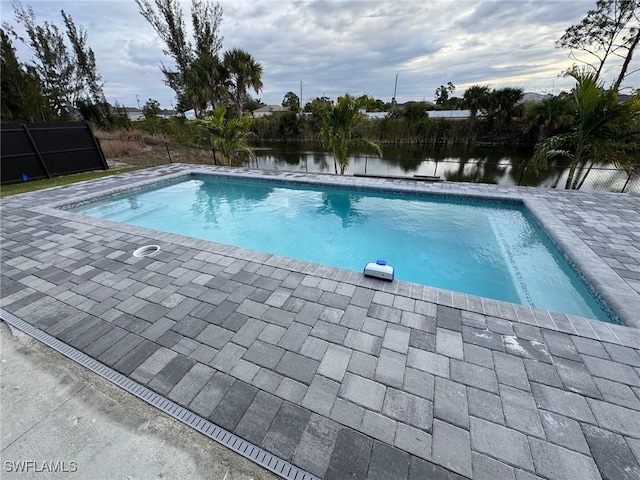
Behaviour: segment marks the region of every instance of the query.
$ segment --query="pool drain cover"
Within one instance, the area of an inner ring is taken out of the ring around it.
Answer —
[[[157,253],[160,249],[161,248],[157,245],[149,245],[141,247],[134,251],[133,256],[136,257],[148,257],[153,255]]]

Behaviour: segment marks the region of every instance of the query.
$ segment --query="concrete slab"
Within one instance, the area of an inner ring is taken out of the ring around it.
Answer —
[[[124,478],[221,478],[238,480],[273,479],[277,477],[237,454],[219,445],[122,390],[19,331],[12,331],[3,321],[0,325],[1,396],[0,423],[2,427],[2,478],[44,478],[42,470],[56,468],[61,471],[47,473],[46,478],[68,478],[71,474],[81,478],[103,479]]]

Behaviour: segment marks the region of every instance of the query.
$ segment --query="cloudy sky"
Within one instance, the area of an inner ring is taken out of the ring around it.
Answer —
[[[393,96],[395,79],[398,74],[397,97],[399,102],[424,99],[432,101],[437,87],[450,81],[456,86],[455,95],[461,95],[468,86],[480,83],[496,88],[511,86],[539,93],[556,93],[571,86],[571,82],[559,74],[572,64],[565,51],[554,49],[555,42],[571,24],[578,23],[595,4],[595,0],[468,1],[394,0],[390,1],[336,0],[325,1],[257,0],[220,0],[224,10],[221,32],[224,38],[223,49],[238,47],[249,51],[263,66],[264,90],[257,96],[267,104],[280,104],[286,92],[293,91],[299,95],[301,83],[304,102],[323,94],[333,98],[346,92],[357,94],[367,93],[386,102]],[[23,4],[32,6],[39,22],[50,20],[62,26],[60,9],[71,15],[76,24],[86,27],[108,101],[128,106],[143,104],[149,97],[158,100],[163,107],[171,107],[174,101],[173,91],[164,85],[159,65],[170,61],[162,53],[163,47],[152,28],[139,13],[133,0],[87,0],[81,1],[23,0]],[[11,3],[1,0],[2,21],[14,23]],[[32,56],[26,47],[16,43],[20,60],[27,61]],[[186,19],[190,17],[190,0],[183,0]],[[627,81],[626,86],[640,85],[640,75]]]

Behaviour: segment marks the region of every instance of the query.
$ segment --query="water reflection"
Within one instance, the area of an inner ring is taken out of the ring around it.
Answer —
[[[200,181],[195,193],[195,199],[191,206],[190,211],[205,223],[214,225],[218,223],[218,218],[222,209],[232,213],[250,210],[253,205],[263,201],[271,195],[274,189],[266,184],[259,184],[252,188],[248,189],[241,183],[237,182],[215,182],[217,183]]]
[[[383,145],[384,159],[378,158],[374,150],[365,146],[355,150],[349,157],[349,165],[345,172],[349,175],[362,174],[390,175],[395,176],[436,175],[450,181],[477,182],[512,186],[516,185],[564,188],[568,170],[561,159],[549,162],[549,169],[536,171],[530,163],[532,152],[528,150],[509,148],[485,147],[420,147]],[[317,145],[272,142],[256,144],[256,167],[264,169],[329,173],[334,173],[333,155]],[[611,166],[605,167],[600,166],[591,170],[582,187],[584,191],[607,191],[620,192],[625,186],[625,192],[640,194],[640,177],[631,178],[627,186],[628,174]]]
[[[356,204],[360,201],[362,197],[343,193],[322,193],[322,204],[316,211],[321,214],[332,214],[338,216],[342,221],[342,227],[347,228],[357,222],[362,222],[366,220],[366,216],[356,208]]]

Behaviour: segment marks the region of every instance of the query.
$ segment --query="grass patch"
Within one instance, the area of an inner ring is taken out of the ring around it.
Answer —
[[[7,185],[0,187],[0,197],[2,197],[44,189],[59,186],[100,178],[126,172],[129,172],[145,168],[144,166],[128,166],[118,169],[100,170],[56,177],[49,179],[35,180],[26,182]]]

